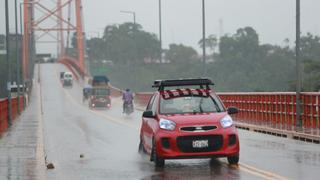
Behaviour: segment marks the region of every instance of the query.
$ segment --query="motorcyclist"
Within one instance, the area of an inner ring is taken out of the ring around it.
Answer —
[[[83,102],[88,99],[90,94],[91,94],[92,87],[90,85],[86,85],[83,89]]]
[[[127,104],[133,105],[133,94],[130,90],[130,89],[127,88],[123,94],[122,101],[123,99],[123,113],[125,113],[125,108]]]

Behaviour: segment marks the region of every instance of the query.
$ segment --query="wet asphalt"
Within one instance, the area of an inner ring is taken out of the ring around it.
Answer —
[[[162,179],[265,179],[317,179],[320,174],[320,145],[308,143],[240,130],[239,131],[241,149],[239,166],[229,166],[224,158],[211,161],[207,159],[177,160],[167,160],[165,168],[155,168],[147,155],[141,155],[137,152],[138,148],[140,120],[142,112],[137,110],[129,116],[122,115],[121,100],[117,98],[112,99],[112,107],[108,109],[98,109],[92,110],[88,108],[87,103],[82,103],[82,89],[83,83],[75,83],[72,88],[63,88],[59,80],[59,71],[66,71],[64,66],[57,64],[41,64],[41,81],[44,137],[45,153],[47,162],[51,162],[55,165],[55,169],[45,171],[47,179],[128,179],[143,179],[147,180]]]

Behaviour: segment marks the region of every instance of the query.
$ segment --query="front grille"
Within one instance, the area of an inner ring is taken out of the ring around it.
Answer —
[[[223,139],[222,135],[205,135],[201,136],[183,136],[177,137],[177,145],[180,150],[181,151],[186,153],[197,152],[211,152],[219,150],[222,147],[223,143]],[[208,140],[208,147],[200,148],[194,148],[193,145],[193,141],[197,141],[195,140]]]
[[[181,127],[180,130],[182,131],[186,131],[191,132],[196,131],[194,132],[201,131],[208,131],[213,130],[217,128],[217,126],[215,126],[211,125],[213,126],[197,126]]]

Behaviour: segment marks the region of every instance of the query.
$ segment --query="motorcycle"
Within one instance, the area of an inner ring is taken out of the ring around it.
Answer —
[[[128,102],[130,103],[126,102],[124,105],[124,113],[127,115],[129,115],[134,112],[133,103],[131,102],[132,103]]]
[[[83,103],[89,99],[91,93],[91,89],[89,88],[84,88],[83,91],[83,96],[82,101]]]

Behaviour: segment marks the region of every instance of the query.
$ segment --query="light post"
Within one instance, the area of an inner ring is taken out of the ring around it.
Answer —
[[[301,117],[301,70],[300,65],[301,67],[300,60],[300,0],[296,0],[296,79],[297,77],[296,82],[296,125],[299,130],[302,126]]]
[[[7,81],[8,105],[8,123],[10,127],[12,124],[12,118],[11,113],[12,111],[11,106],[12,102],[11,95],[11,72],[10,55],[10,43],[9,38],[10,34],[9,29],[9,15],[8,4],[8,0],[5,0],[5,17],[6,41],[6,53],[7,71],[8,71],[7,76]]]
[[[202,32],[203,30],[202,35],[202,44],[203,48],[202,46],[203,54],[202,60],[203,66],[203,73],[202,75],[203,77],[206,76],[206,38],[205,23],[205,0],[202,0]]]
[[[15,31],[16,41],[15,45],[16,53],[15,52],[16,56],[16,69],[17,73],[16,77],[17,83],[17,109],[19,115],[20,113],[20,86],[21,82],[20,77],[20,54],[18,44],[18,25],[17,18],[18,20],[17,13],[17,0],[15,0]]]
[[[159,51],[160,57],[160,63],[162,63],[162,26],[161,17],[162,19],[161,10],[161,0],[159,0],[159,34],[160,48],[160,53]]]
[[[135,26],[136,24],[136,13],[132,11],[121,11],[119,12],[133,15],[133,20]]]
[[[20,32],[21,36],[23,36],[26,34],[23,34],[23,30],[22,26],[23,26],[22,10],[22,6],[26,4],[32,4],[32,2],[21,2],[20,4],[19,2],[20,8],[20,22],[19,20],[20,26]],[[23,94],[25,94],[26,88],[25,79],[23,78],[20,79],[21,82],[21,79],[22,79],[23,84],[22,88]],[[23,43],[23,39],[22,37],[21,46],[24,46],[22,45]],[[21,51],[21,60],[23,55],[23,54]],[[22,49],[21,50],[22,52]]]
[[[136,23],[136,13],[133,11],[120,11],[121,13],[125,13],[133,15],[133,20],[134,24],[133,31],[133,41],[135,44],[133,58],[135,59],[132,59],[136,62],[134,62],[132,68],[133,66],[133,75],[132,75],[135,83],[137,81],[136,72],[137,72],[136,70],[136,66],[138,51],[136,44],[136,32],[137,28]]]

